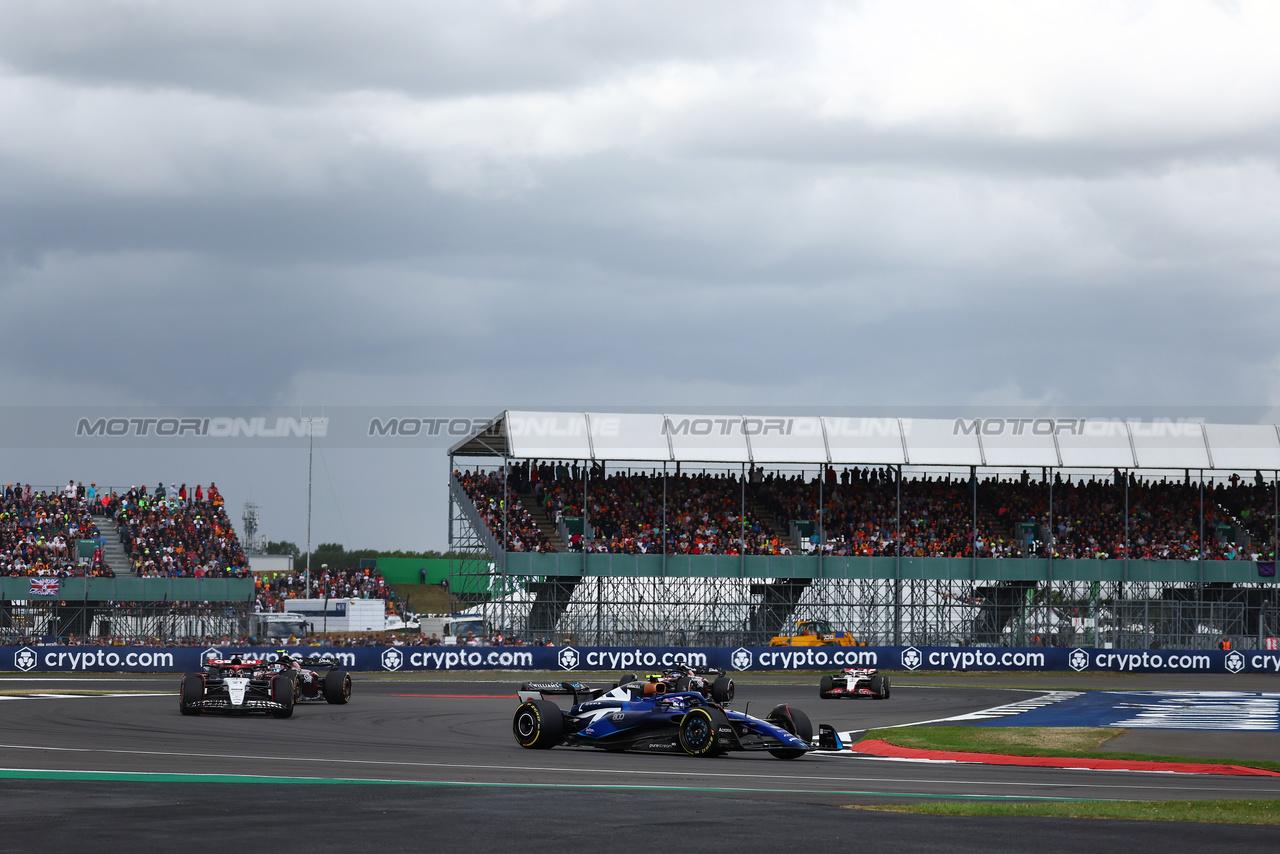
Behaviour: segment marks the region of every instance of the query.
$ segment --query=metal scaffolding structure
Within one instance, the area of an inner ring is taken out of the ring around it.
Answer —
[[[757,583],[739,579],[596,578],[562,588],[563,595],[547,603],[562,614],[554,625],[537,621],[534,596],[519,592],[478,602],[494,630],[513,637],[554,639],[562,643],[610,646],[763,646],[792,619],[824,619],[868,645],[991,646],[1105,646],[1128,649],[1210,649],[1227,635],[1239,649],[1259,648],[1280,629],[1280,603],[1273,587],[1258,585],[1206,591],[1195,586],[1056,582],[1001,588],[1002,595],[990,602],[979,601],[973,585],[932,580],[881,581],[865,579],[839,579],[807,585],[794,608],[772,623],[755,618],[765,597]],[[530,587],[549,584],[544,577],[521,579]]]
[[[133,638],[150,642],[197,638],[241,637],[249,634],[249,617],[253,612],[250,602],[188,602],[114,603],[86,601],[43,601],[33,600],[0,600],[0,645],[24,645],[45,638],[69,639],[74,636],[82,641],[101,638]]]

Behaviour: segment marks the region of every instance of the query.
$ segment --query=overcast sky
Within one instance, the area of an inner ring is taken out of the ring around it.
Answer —
[[[1280,403],[1277,275],[1280,270],[1280,4],[1261,2],[863,2],[859,3],[297,2],[14,2],[0,2],[0,395],[6,405],[328,406],[631,407],[1071,406],[1270,407]],[[328,449],[317,470],[315,540],[394,549],[444,546],[444,461],[440,452]],[[0,452],[7,480],[131,482],[218,480],[238,510],[250,493],[262,503],[265,534],[304,541],[306,452]]]

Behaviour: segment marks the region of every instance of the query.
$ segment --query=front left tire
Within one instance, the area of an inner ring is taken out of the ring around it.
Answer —
[[[201,711],[199,705],[204,699],[205,688],[204,675],[200,673],[186,673],[182,678],[180,686],[180,713],[189,716],[199,715]]]
[[[803,711],[782,704],[775,708],[766,720],[786,730],[808,744],[812,744],[813,730],[811,721]],[[803,756],[807,751],[799,749],[787,748],[769,750],[772,756],[783,759],[794,759]]]
[[[285,674],[280,674],[273,677],[270,684],[270,693],[272,701],[280,704],[281,708],[271,710],[270,714],[274,717],[280,719],[286,719],[292,716],[294,709],[295,684],[292,678]]]

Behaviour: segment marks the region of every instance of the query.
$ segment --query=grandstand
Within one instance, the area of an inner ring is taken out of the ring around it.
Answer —
[[[577,642],[622,644],[764,643],[792,617],[825,618],[871,644],[1032,644],[1206,647],[1227,635],[1243,646],[1257,645],[1280,629],[1275,582],[1280,431],[1276,426],[1076,419],[912,419],[507,412],[450,450],[450,548],[485,553],[454,577],[454,594],[483,607],[508,634],[557,635]]]
[[[53,636],[72,643],[95,639],[143,644],[187,642],[194,639],[245,638],[250,611],[280,611],[286,598],[364,598],[388,600],[403,617],[404,607],[377,568],[332,567],[312,572],[308,589],[301,572],[254,580],[217,485],[170,485],[117,487],[69,483],[65,488],[8,484],[0,501],[0,637],[11,643],[26,643]],[[56,592],[34,596],[31,579],[56,579]]]
[[[21,643],[33,638],[128,638],[135,642],[167,642],[178,638],[238,636],[254,594],[246,562],[216,486],[171,486],[117,488],[72,482],[63,487],[33,487],[29,484],[7,484],[0,505],[0,575],[4,576],[0,599],[0,635]],[[57,581],[52,588],[40,588],[27,578]]]

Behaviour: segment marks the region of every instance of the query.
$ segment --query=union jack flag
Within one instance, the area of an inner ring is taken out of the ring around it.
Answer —
[[[30,590],[29,595],[36,596],[44,596],[57,595],[59,586],[59,580],[55,577],[37,577],[31,579]]]

